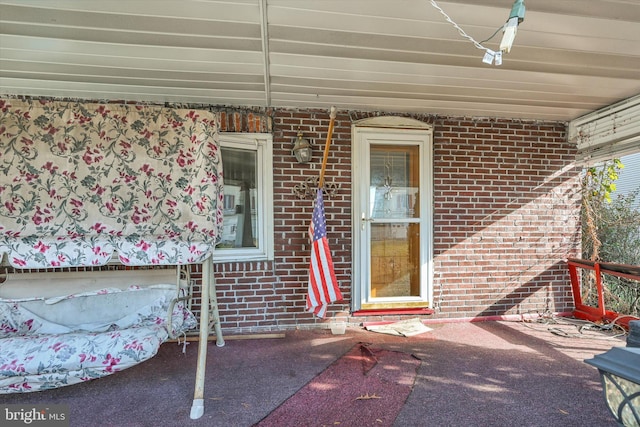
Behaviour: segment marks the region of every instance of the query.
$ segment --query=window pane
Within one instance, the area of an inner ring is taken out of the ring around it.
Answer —
[[[258,208],[256,204],[258,199],[256,178],[257,174],[257,154],[255,150],[250,150],[222,147],[222,153],[224,184],[224,217],[222,237],[216,248],[220,249],[243,248],[255,248],[259,246],[258,237]]]
[[[420,214],[419,209],[419,146],[408,146],[372,145],[370,149],[370,195],[372,202],[370,216],[375,219],[390,218],[419,218]]]
[[[378,224],[374,223],[371,226],[371,257],[370,261],[371,269],[370,275],[371,279],[371,297],[397,297],[420,296],[420,255],[419,224],[397,223]]]

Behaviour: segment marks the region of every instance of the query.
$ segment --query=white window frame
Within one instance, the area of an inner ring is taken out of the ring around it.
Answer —
[[[257,235],[259,247],[255,248],[239,248],[215,249],[213,255],[213,262],[220,263],[236,261],[274,260],[274,226],[273,203],[273,138],[271,134],[265,133],[222,133],[218,134],[221,148],[233,148],[256,151],[257,165],[256,175],[257,195],[257,220],[258,226]]]

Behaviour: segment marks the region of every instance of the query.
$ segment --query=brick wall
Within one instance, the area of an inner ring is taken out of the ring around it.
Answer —
[[[573,304],[564,258],[579,254],[579,203],[578,170],[572,166],[577,151],[566,139],[566,124],[516,120],[450,118],[422,115],[409,116],[434,125],[434,305],[436,318],[490,316],[550,311],[559,312],[570,310]],[[254,124],[254,129],[271,129],[274,139],[274,182],[275,260],[271,262],[228,263],[216,265],[220,309],[223,326],[229,332],[252,332],[284,328],[321,326],[319,321],[304,311],[309,250],[306,234],[313,203],[311,199],[299,199],[293,192],[293,187],[307,178],[319,175],[329,119],[327,110],[293,110],[273,109],[263,113],[264,124]],[[338,280],[346,302],[351,300],[351,122],[380,113],[338,111],[325,179],[340,185],[337,193],[325,201],[329,241]],[[308,164],[297,164],[291,152],[298,127],[314,147],[314,160]],[[397,320],[399,316],[369,316],[350,319],[353,323],[378,320]],[[330,307],[328,318],[349,310],[349,304],[336,304]],[[252,123],[242,118],[233,123]]]
[[[434,130],[434,298],[435,318],[490,316],[546,311],[561,312],[572,309],[573,303],[564,258],[578,255],[580,242],[578,170],[573,166],[577,148],[567,142],[566,124],[518,120],[453,118],[430,115],[406,115],[432,125]],[[310,250],[307,237],[307,229],[313,206],[312,198],[300,199],[292,191],[296,185],[319,174],[329,121],[328,110],[244,109],[190,104],[189,108],[202,108],[217,112],[223,132],[266,132],[274,134],[274,261],[230,262],[215,265],[220,313],[225,333],[254,332],[299,327],[321,327],[322,322],[304,311]],[[336,274],[346,303],[331,305],[327,318],[349,311],[352,285],[351,280],[352,227],[351,220],[351,125],[353,121],[383,113],[338,111],[327,165],[326,180],[339,186],[336,193],[325,201],[327,228]],[[313,145],[314,157],[310,164],[298,164],[290,151],[299,128]],[[349,319],[353,323],[378,320],[398,320],[399,316],[369,316]],[[200,266],[192,266],[198,295],[202,275]],[[199,312],[199,299],[196,294],[194,309]]]
[[[434,220],[435,250],[434,265],[436,273],[434,299],[439,316],[447,317],[489,315],[520,314],[532,311],[568,311],[573,305],[566,265],[562,261],[565,257],[578,255],[580,194],[577,169],[572,166],[576,151],[566,140],[566,126],[562,124],[499,120],[442,119],[436,121],[434,131],[434,170],[435,204]]]
[[[304,310],[305,304],[310,249],[307,232],[313,209],[313,198],[300,199],[294,192],[294,187],[309,178],[319,176],[329,123],[328,112],[324,110],[291,111],[287,110],[270,110],[261,117],[268,123],[255,128],[271,129],[273,134],[274,204],[274,261],[215,264],[221,318],[224,329],[239,332],[249,332],[299,327],[312,327],[320,322]],[[349,302],[351,293],[351,184],[350,117],[345,114],[338,114],[334,126],[325,180],[339,186],[335,194],[325,200],[327,230],[336,276],[345,299]],[[298,164],[291,150],[299,128],[313,146],[313,160],[307,164]],[[334,305],[328,316],[333,316],[336,311],[348,309],[348,304]],[[233,113],[226,112],[225,117],[231,117]]]

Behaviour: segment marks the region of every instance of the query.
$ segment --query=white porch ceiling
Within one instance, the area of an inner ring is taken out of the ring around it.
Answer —
[[[353,109],[431,113],[443,115],[569,120],[640,93],[640,0],[525,0],[527,11],[512,50],[498,67],[482,63],[483,52],[462,37],[427,0],[0,0],[0,94],[249,106]],[[514,0],[446,0],[437,3],[459,25],[478,41],[488,38],[507,18]],[[500,35],[483,45],[497,51]]]

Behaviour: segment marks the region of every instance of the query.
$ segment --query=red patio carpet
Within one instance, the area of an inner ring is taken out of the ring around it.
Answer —
[[[334,426],[347,427],[378,426],[391,426],[402,408],[413,386],[420,361],[409,354],[371,348],[364,344],[359,344],[335,362],[257,424],[254,427],[289,426]]]

